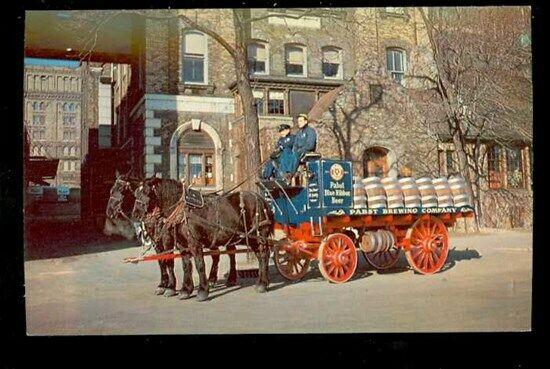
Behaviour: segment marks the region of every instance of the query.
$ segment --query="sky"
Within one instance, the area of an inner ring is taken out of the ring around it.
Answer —
[[[27,65],[51,66],[65,67],[70,68],[75,68],[79,66],[81,62],[71,60],[55,59],[28,58],[24,58],[24,64]]]

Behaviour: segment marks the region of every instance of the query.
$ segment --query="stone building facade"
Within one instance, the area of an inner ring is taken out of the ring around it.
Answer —
[[[425,28],[418,10],[413,8],[349,8],[312,14],[296,19],[297,9],[252,9],[249,16],[256,19],[247,31],[251,39],[248,51],[251,84],[259,116],[262,159],[267,157],[277,139],[276,127],[283,122],[293,125],[296,114],[308,112],[326,94],[337,88],[343,89],[314,126],[319,133],[318,152],[327,157],[350,156],[357,176],[378,175],[436,176],[452,174],[456,159],[446,137],[428,132],[419,125],[420,118],[410,106],[402,90],[426,87],[414,75],[431,75],[435,73]],[[187,28],[175,15],[182,11],[200,24],[213,27],[219,35],[231,43],[235,34],[231,9],[199,10],[171,10],[169,16],[143,19],[135,32],[136,61],[114,74],[115,125],[113,129],[113,141],[131,151],[131,168],[135,176],[150,176],[156,173],[165,178],[187,177],[207,191],[229,189],[250,175],[242,160],[247,154],[243,138],[243,122],[232,59],[220,43],[200,31]],[[529,143],[523,143],[519,153],[497,153],[493,161],[485,160],[488,181],[483,188],[492,207],[501,207],[505,218],[508,201],[499,194],[510,193],[508,176],[520,177],[520,188],[513,188],[514,195],[528,202],[531,196]],[[334,123],[353,117],[347,153]],[[529,215],[526,222],[494,219],[492,226],[530,225]],[[530,212],[532,201],[525,208]]]
[[[26,65],[24,71],[24,119],[30,139],[29,148],[31,156],[41,156],[60,159],[56,178],[49,181],[52,186],[63,185],[75,188],[80,188],[81,142],[82,121],[81,117],[82,101],[82,73],[80,68],[71,68],[44,66]]]

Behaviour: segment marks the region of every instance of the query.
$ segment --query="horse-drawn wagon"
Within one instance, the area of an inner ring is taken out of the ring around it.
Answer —
[[[409,264],[417,271],[423,274],[431,274],[441,270],[447,258],[449,247],[448,227],[453,226],[459,217],[473,217],[473,209],[465,197],[462,185],[456,179],[452,194],[445,196],[445,191],[440,192],[439,187],[449,190],[448,184],[433,186],[430,179],[420,179],[415,182],[429,181],[417,187],[413,178],[385,180],[386,191],[376,192],[381,187],[373,177],[363,179],[353,178],[351,161],[315,158],[306,162],[301,186],[288,186],[276,181],[268,181],[259,183],[265,198],[270,202],[274,214],[275,228],[283,231],[287,237],[274,244],[273,251],[275,264],[279,272],[288,280],[300,280],[307,272],[311,261],[317,259],[321,274],[328,280],[335,283],[347,282],[354,274],[358,262],[357,247],[361,250],[369,263],[377,269],[389,268],[396,263],[402,249],[405,253]],[[363,196],[356,196],[361,182],[366,183],[367,193],[371,190],[368,208]],[[432,195],[424,190],[435,191]],[[412,187],[417,193],[409,192]],[[452,202],[452,195],[458,201]],[[396,193],[390,192],[397,188]]]

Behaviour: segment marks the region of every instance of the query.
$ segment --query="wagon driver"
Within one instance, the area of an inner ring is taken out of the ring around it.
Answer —
[[[262,176],[263,179],[279,178],[282,179],[289,179],[294,169],[297,165],[297,158],[292,149],[294,144],[295,136],[290,133],[290,126],[287,124],[281,124],[278,128],[280,138],[278,139],[275,151],[270,155],[270,159],[266,164]]]
[[[298,160],[295,164],[294,170],[291,172],[294,173],[297,168],[299,163],[304,157],[307,153],[311,152],[315,152],[316,148],[317,138],[317,134],[314,128],[310,127],[308,123],[308,116],[305,114],[299,114],[297,120],[299,129],[295,135],[294,144],[292,150],[295,154]]]

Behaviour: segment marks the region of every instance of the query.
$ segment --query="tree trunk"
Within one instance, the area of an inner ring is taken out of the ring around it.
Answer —
[[[248,37],[245,25],[246,9],[234,9],[233,14],[235,29],[235,55],[234,57],[237,89],[240,96],[243,111],[244,121],[245,143],[246,152],[242,159],[245,161],[246,174],[242,178],[252,177],[244,184],[245,188],[251,189],[256,179],[259,178],[261,159],[259,128],[259,122],[251,85],[249,78],[247,50]]]
[[[467,159],[467,156],[465,148],[465,142],[464,135],[461,130],[459,121],[455,121],[455,128],[452,137],[453,142],[455,149],[457,153],[459,166],[459,171],[463,178],[466,186],[466,191],[474,205],[476,201],[472,187],[471,175]]]

